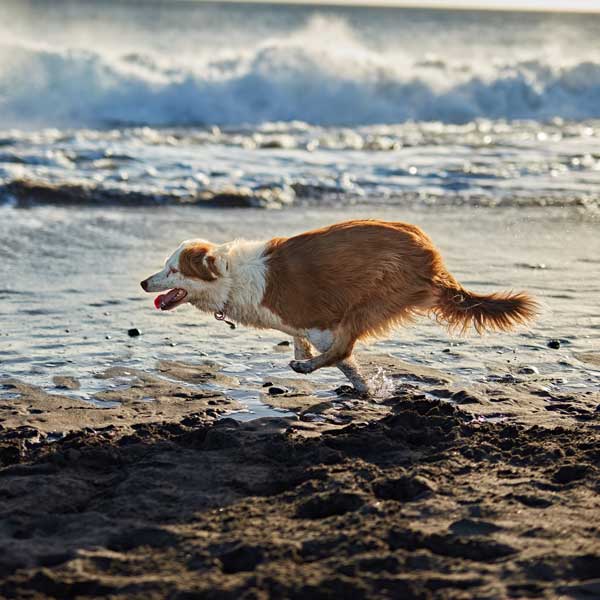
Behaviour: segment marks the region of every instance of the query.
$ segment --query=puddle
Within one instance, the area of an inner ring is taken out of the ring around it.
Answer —
[[[247,407],[246,409],[225,414],[223,417],[232,418],[242,421],[249,421],[257,418],[268,417],[295,417],[296,413],[282,409],[272,407],[264,403],[261,399],[261,391],[257,389],[241,389],[231,389],[227,391],[226,395],[232,399]]]

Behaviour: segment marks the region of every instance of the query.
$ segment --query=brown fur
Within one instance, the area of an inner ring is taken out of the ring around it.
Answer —
[[[527,293],[481,295],[467,291],[447,272],[440,254],[426,234],[416,226],[404,223],[369,220],[355,220],[326,227],[289,238],[275,238],[269,242],[266,252],[268,269],[263,305],[273,311],[287,324],[298,329],[318,329],[335,331],[335,342],[329,350],[314,360],[317,368],[334,364],[350,356],[356,340],[384,335],[391,328],[411,320],[417,314],[431,312],[451,329],[463,332],[471,325],[480,333],[485,330],[507,330],[534,317],[537,304]]]
[[[449,330],[463,334],[472,326],[479,334],[489,331],[508,331],[521,324],[525,324],[536,316],[538,309],[538,305],[529,295],[524,292],[513,293],[509,292],[494,293],[485,295],[471,292],[459,285],[439,288],[437,303],[432,311],[437,318],[446,324]]]
[[[197,244],[197,245],[184,249],[179,256],[179,269],[182,275],[207,281],[215,281],[220,274],[215,265],[215,256],[206,255],[211,251],[212,246],[205,244]]]

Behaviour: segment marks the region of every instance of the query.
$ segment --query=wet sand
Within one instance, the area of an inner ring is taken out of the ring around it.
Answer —
[[[393,375],[394,393],[379,401],[357,399],[343,389],[332,399],[319,398],[309,378],[288,377],[265,382],[263,401],[295,415],[242,421],[220,415],[237,405],[217,392],[196,393],[174,380],[206,386],[223,376],[215,363],[163,363],[157,368],[170,376],[170,382],[138,372],[112,370],[101,375],[107,379],[129,377],[128,384],[105,395],[106,403],[119,399],[120,405],[108,407],[54,394],[16,381],[4,383],[15,394],[0,406],[0,596],[10,598],[301,598],[592,598],[600,596],[600,453],[600,393],[591,390],[567,396],[542,390],[531,373],[516,381],[499,380],[484,391],[461,388],[445,373],[373,354],[362,356],[372,373],[383,367]]]

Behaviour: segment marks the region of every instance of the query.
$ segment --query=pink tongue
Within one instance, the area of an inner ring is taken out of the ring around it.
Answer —
[[[179,300],[186,295],[180,289],[174,288],[165,294],[161,294],[156,297],[154,301],[155,307],[160,310],[166,310]],[[182,297],[178,296],[183,293]]]

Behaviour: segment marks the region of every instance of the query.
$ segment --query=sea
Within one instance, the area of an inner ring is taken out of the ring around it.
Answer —
[[[540,374],[540,385],[597,389],[599,372],[576,358],[599,349],[600,332],[600,15],[151,0],[2,0],[0,12],[0,378],[17,377],[51,391],[55,374],[76,376],[83,385],[71,393],[91,401],[102,384],[97,372],[116,364],[154,372],[157,359],[216,360],[240,377],[249,411],[261,411],[257,389],[268,374],[287,372],[287,359],[276,347],[284,336],[274,333],[232,332],[188,306],[166,315],[156,313],[138,286],[184,238],[199,237],[223,241],[236,237],[262,239],[356,216],[408,220],[424,226],[446,256],[451,271],[476,290],[524,287],[539,295],[546,309],[536,329],[516,335],[457,342],[428,322],[377,346],[379,351],[451,372],[455,377],[482,384],[509,361],[504,354],[521,352],[517,365],[532,365]],[[333,370],[314,375],[325,387],[343,383]],[[562,338],[562,349],[553,353],[546,348],[549,338]],[[133,340],[125,332],[136,325],[143,335]],[[463,349],[449,357],[447,347]]]

